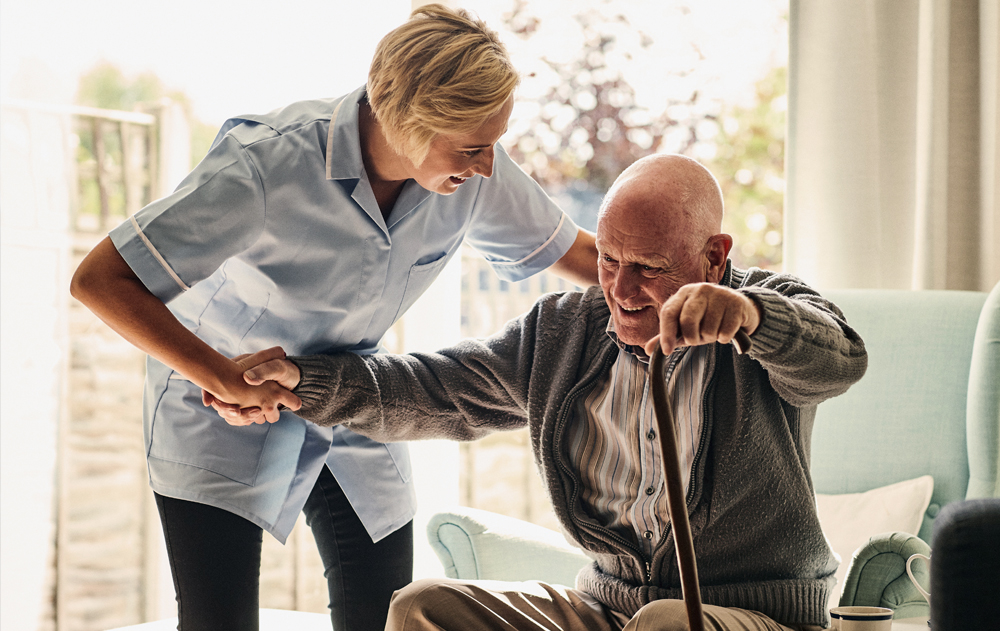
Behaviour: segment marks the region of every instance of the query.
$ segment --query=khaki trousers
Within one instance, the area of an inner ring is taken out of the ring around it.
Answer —
[[[391,602],[386,631],[679,631],[687,631],[687,612],[682,600],[659,600],[646,605],[630,619],[624,615],[606,608],[585,592],[561,586],[535,582],[463,581],[448,579],[424,579],[413,583],[395,593]],[[777,623],[759,612],[705,605],[706,629],[713,631],[794,631],[798,630]],[[801,627],[798,631],[809,631],[820,627]]]

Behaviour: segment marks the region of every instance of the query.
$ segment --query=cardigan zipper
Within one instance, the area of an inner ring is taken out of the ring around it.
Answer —
[[[626,539],[609,529],[596,525],[592,528],[631,553],[633,557],[645,568],[645,585],[649,584],[651,580],[651,567],[639,548]],[[605,366],[588,382],[578,385],[565,399],[556,422],[555,431],[555,436],[561,437],[572,404],[597,377],[603,374],[614,354],[612,354],[605,361]],[[561,449],[557,448],[554,440],[553,444],[557,453],[553,454],[556,463],[565,475],[576,482],[576,478],[572,471],[563,461]],[[583,523],[576,517],[575,508],[578,503],[580,491],[578,483],[574,483],[570,500],[570,505],[574,511],[571,516],[579,528]]]

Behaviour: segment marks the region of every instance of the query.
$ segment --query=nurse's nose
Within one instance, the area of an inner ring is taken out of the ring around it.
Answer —
[[[476,162],[475,163],[472,168],[475,173],[487,178],[491,177],[493,170],[494,159],[495,157],[494,149],[492,146],[481,151]]]

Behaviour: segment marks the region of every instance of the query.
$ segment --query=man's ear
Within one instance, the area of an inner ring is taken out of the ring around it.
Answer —
[[[709,238],[706,248],[705,255],[707,268],[706,273],[706,282],[716,283],[720,282],[725,272],[726,264],[728,256],[733,244],[733,240],[731,236],[727,234],[717,234]]]

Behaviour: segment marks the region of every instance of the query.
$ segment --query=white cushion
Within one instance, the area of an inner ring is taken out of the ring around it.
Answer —
[[[830,597],[829,606],[833,607],[838,605],[846,574],[855,551],[867,543],[870,537],[885,532],[903,532],[916,535],[920,530],[924,514],[929,504],[933,490],[933,477],[927,475],[874,489],[867,492],[837,495],[816,494],[817,510],[821,525],[831,547],[840,559],[840,565],[836,573],[837,585]]]

